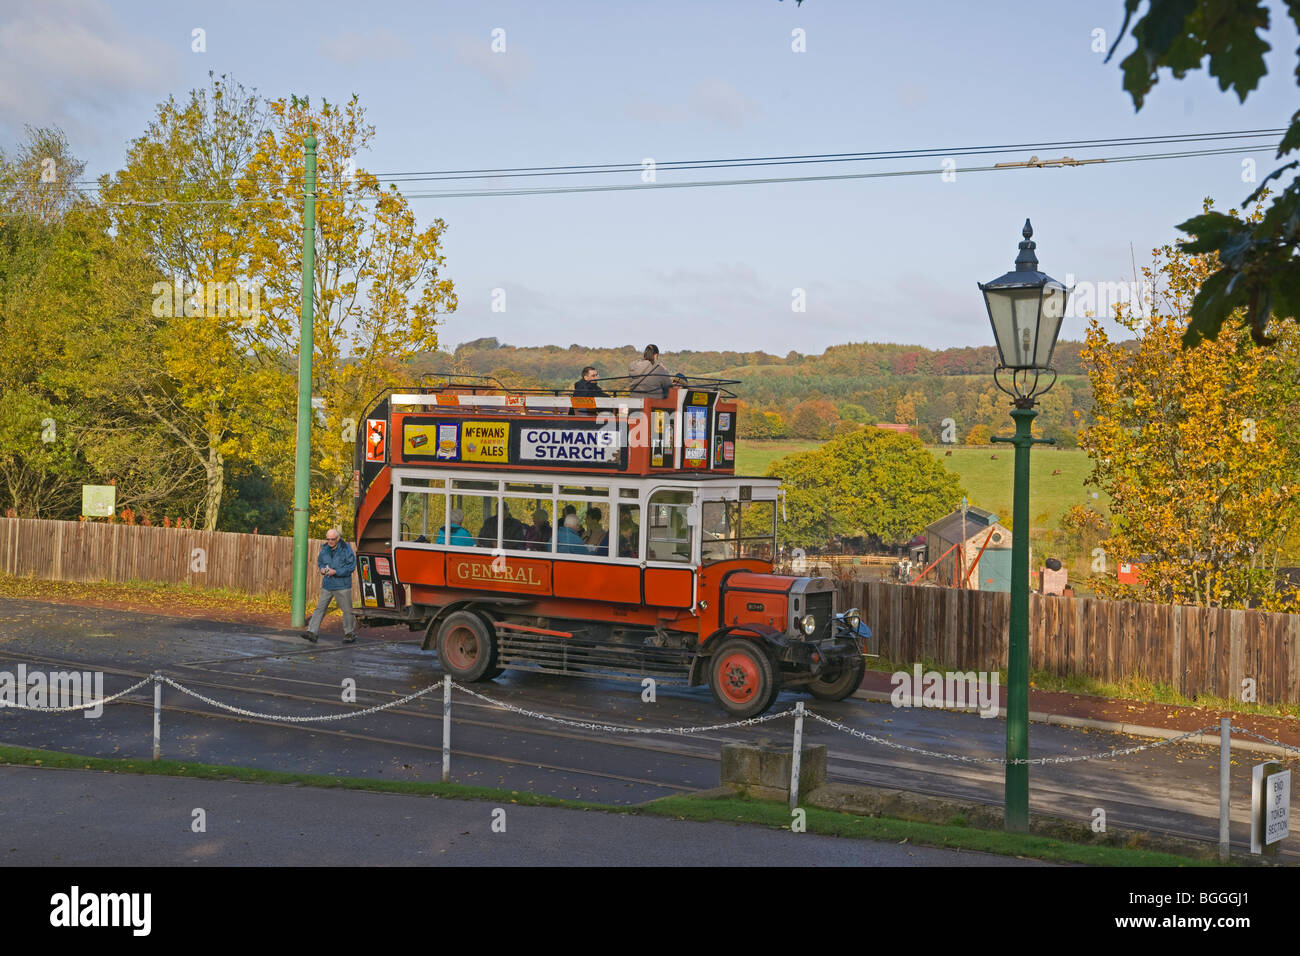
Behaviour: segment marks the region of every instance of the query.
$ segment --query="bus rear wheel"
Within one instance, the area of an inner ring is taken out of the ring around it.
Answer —
[[[496,642],[490,626],[476,614],[466,611],[459,611],[448,616],[439,627],[437,638],[437,651],[442,670],[457,679],[472,682],[489,679],[494,673],[496,662]]]
[[[735,638],[725,642],[713,653],[709,666],[709,682],[714,698],[725,711],[738,718],[749,718],[766,711],[775,700],[779,689],[773,664],[764,651],[754,640]]]
[[[865,662],[859,655],[855,661],[850,662],[841,667],[838,672],[810,682],[807,686],[810,692],[818,699],[830,701],[840,701],[852,695],[861,685],[865,672]]]

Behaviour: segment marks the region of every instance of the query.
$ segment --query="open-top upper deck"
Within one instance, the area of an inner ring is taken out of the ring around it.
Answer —
[[[734,475],[737,424],[734,395],[725,387],[735,382],[713,379],[680,379],[664,395],[633,392],[630,388],[608,387],[603,395],[578,395],[562,389],[507,388],[492,380],[457,376],[437,384],[384,392],[367,411],[363,433],[358,436],[357,465],[364,486],[386,465],[480,470],[502,469],[578,473]]]

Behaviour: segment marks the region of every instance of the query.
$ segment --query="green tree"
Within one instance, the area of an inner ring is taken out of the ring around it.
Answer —
[[[113,234],[105,212],[62,182],[30,182],[29,171],[44,164],[60,173],[80,171],[81,163],[66,152],[66,142],[58,130],[28,130],[30,140],[10,162],[0,161],[0,180],[23,185],[6,193],[0,212],[0,391],[0,505],[21,515],[68,518],[79,514],[82,483],[116,484],[119,507],[175,507],[184,502],[190,483],[169,436],[139,415],[139,409],[115,399],[124,364],[151,351],[142,340],[123,335],[117,347],[109,345],[137,311],[148,308],[148,288],[154,274],[147,259],[123,237]],[[48,185],[55,191],[52,197],[39,194]]]
[[[798,545],[822,544],[837,536],[870,535],[886,542],[904,542],[919,533],[926,525],[955,507],[964,493],[958,480],[913,436],[870,427],[833,439],[814,451],[784,457],[772,463],[767,474],[782,478],[786,490],[788,519],[780,523],[781,542]]]
[[[1256,344],[1272,344],[1266,330],[1272,314],[1294,321],[1300,313],[1300,261],[1295,254],[1300,241],[1300,181],[1293,175],[1300,163],[1294,160],[1271,172],[1243,202],[1242,208],[1264,201],[1268,182],[1292,174],[1290,183],[1259,217],[1244,220],[1208,210],[1181,223],[1177,228],[1195,238],[1185,248],[1188,253],[1216,253],[1216,269],[1200,284],[1190,308],[1182,339],[1184,347],[1217,337],[1224,323],[1233,318],[1248,328]],[[1223,90],[1232,90],[1243,103],[1268,70],[1264,56],[1271,48],[1260,34],[1270,28],[1270,12],[1263,0],[1150,0],[1146,14],[1133,21],[1142,0],[1125,0],[1123,23],[1107,62],[1128,34],[1137,42],[1134,50],[1120,62],[1124,86],[1139,111],[1158,80],[1160,68],[1168,68],[1178,80],[1204,64]],[[1296,112],[1278,145],[1277,160],[1300,148],[1300,112]],[[1300,24],[1300,4],[1290,0],[1284,6],[1294,23]]]

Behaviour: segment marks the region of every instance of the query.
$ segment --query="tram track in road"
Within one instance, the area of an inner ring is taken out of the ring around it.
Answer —
[[[519,722],[511,723],[453,716],[454,725],[466,725],[488,730],[516,732],[522,730],[532,735],[635,749],[668,755],[718,761],[718,757],[710,753],[693,753],[677,748],[657,746],[647,739],[651,735],[634,735],[638,739],[594,736],[594,732],[576,732],[557,730]],[[272,698],[364,710],[384,701],[345,703],[338,698],[338,685],[268,674],[242,675],[256,681],[279,681],[330,689],[334,696],[315,696],[271,690],[262,690],[208,680],[177,680],[187,686],[244,694],[258,694]],[[28,664],[39,663],[84,670],[89,667],[135,680],[147,678],[153,673],[92,665],[43,657],[24,660]],[[438,722],[442,720],[441,711],[428,712],[403,706],[389,709],[383,713]],[[478,711],[501,712],[501,708],[488,703],[462,699],[455,702],[455,711],[468,707]],[[376,697],[387,695],[390,699],[399,699],[407,693],[358,688],[358,692]],[[579,722],[596,722],[596,718],[586,715],[552,715]],[[207,715],[243,719],[250,718],[216,711],[195,711]],[[441,697],[430,691],[426,698],[440,701]],[[307,726],[263,721],[278,726]],[[712,738],[709,742],[727,742],[720,738]],[[213,673],[205,669],[178,665]]]
[[[829,761],[828,776],[832,782],[857,783],[935,797],[998,806],[999,767],[928,763],[917,755],[888,753],[877,756],[842,751]],[[592,746],[719,764],[721,744],[763,735],[760,727],[745,728],[731,738],[709,733],[684,737],[639,734],[615,737],[595,731],[563,729],[537,725],[526,718],[483,719],[489,712],[504,713],[492,704],[462,697],[455,702],[454,726],[472,727],[482,732]],[[193,673],[177,681],[216,697],[223,693],[322,706],[361,709],[406,695],[405,690],[358,689],[365,701],[342,703],[335,684],[279,674],[256,674],[222,671],[191,662],[176,666]],[[1091,802],[1104,804],[1113,821],[1146,819],[1141,829],[1172,836],[1204,840],[1214,816],[1208,800],[1197,800],[1206,815],[1154,806],[1149,798],[1123,791],[1125,780],[1093,780],[1088,785]],[[454,757],[685,793],[699,788],[595,766],[599,760],[557,762],[453,747]],[[165,703],[162,710],[181,716],[237,722],[322,735],[334,739],[441,755],[441,746],[382,734],[327,729],[318,724],[297,724]],[[1040,776],[1034,787],[1035,811],[1062,817],[1077,816],[1080,791],[1076,781],[1046,781]],[[133,681],[147,678],[151,672],[65,660],[44,655],[23,657],[24,664],[76,670],[97,670]],[[588,713],[569,713],[563,703],[538,701],[534,699],[501,702],[575,721],[620,723],[619,717],[597,718]],[[441,713],[404,705],[382,713],[399,720],[441,721]],[[839,734],[805,722],[806,740],[833,745]],[[1187,825],[1164,826],[1150,817],[1161,812],[1178,813],[1187,820]],[[283,655],[272,654],[218,659],[220,664],[236,664]],[[870,717],[866,705],[858,705],[850,717]],[[259,686],[242,686],[227,682],[234,675]],[[123,699],[135,707],[152,708],[151,701]],[[517,688],[499,687],[497,697],[510,697]],[[439,701],[437,690],[427,695]]]
[[[348,731],[329,730],[318,723],[309,724],[295,723],[163,703],[163,712],[267,727],[441,754],[442,746]],[[521,723],[495,722],[455,715],[452,727],[470,726],[491,732],[518,733],[522,731],[533,736],[632,749],[678,758],[685,757],[717,762],[716,756],[628,740],[603,738],[590,735],[528,726]],[[453,746],[453,758],[469,758],[518,767],[525,767],[610,780],[685,793],[699,788],[646,777],[641,777],[567,764],[557,764],[530,757],[510,757]],[[209,680],[187,678],[176,682],[197,689],[362,710],[384,701],[345,703],[336,696],[314,696],[260,688],[250,688]],[[132,680],[148,678],[153,673],[41,656],[15,659],[15,663],[46,665],[74,670],[95,670]],[[441,722],[441,709],[433,713],[402,706],[381,713],[395,717]],[[274,675],[242,675],[258,681],[289,681],[312,684],[338,691],[335,686]],[[464,700],[456,702],[456,709],[497,710],[492,705]],[[397,699],[407,694],[391,691],[358,690],[360,694]],[[153,702],[126,697],[118,702],[152,710]],[[239,706],[226,699],[225,704]]]

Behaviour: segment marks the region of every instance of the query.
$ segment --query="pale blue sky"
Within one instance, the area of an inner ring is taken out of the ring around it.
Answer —
[[[375,172],[622,162],[958,146],[1232,130],[1283,126],[1295,105],[1295,30],[1275,9],[1269,75],[1244,106],[1199,72],[1178,83],[1164,75],[1140,115],[1120,88],[1119,56],[1108,65],[1092,49],[1094,28],[1112,38],[1122,19],[1122,2],[879,3],[795,0],[421,3],[118,2],[62,0],[33,4],[0,2],[0,145],[11,148],[25,124],[62,124],[91,176],[118,168],[127,143],[145,128],[158,101],[207,83],[208,70],[226,73],[269,98],[295,93],[340,101],[357,92],[377,132],[374,150],[358,162]],[[514,344],[660,345],[664,350],[724,348],[814,352],[845,341],[886,341],[936,346],[992,344],[977,285],[1011,268],[1024,217],[1033,217],[1041,267],[1058,278],[1101,283],[1131,277],[1130,246],[1141,264],[1208,195],[1230,207],[1254,188],[1242,182],[1241,155],[1118,165],[908,178],[549,196],[412,200],[419,219],[445,218],[447,269],[460,297],[460,310],[444,322],[444,346],[489,334]],[[938,168],[935,160],[870,163],[871,169]],[[725,171],[722,176],[789,175],[788,168]],[[506,289],[507,312],[490,311],[492,289]],[[205,29],[207,52],[191,52],[191,30]],[[962,166],[1029,157],[1025,154],[958,160]],[[790,310],[794,288],[806,289],[807,312]],[[491,51],[493,28],[505,29],[506,53]],[[790,50],[794,28],[805,30],[807,53]],[[1275,165],[1267,148],[1256,155],[1261,176]],[[1084,321],[1069,318],[1063,335],[1081,338]],[[794,174],[844,171],[804,166]],[[1147,145],[1108,153],[1163,151]]]

